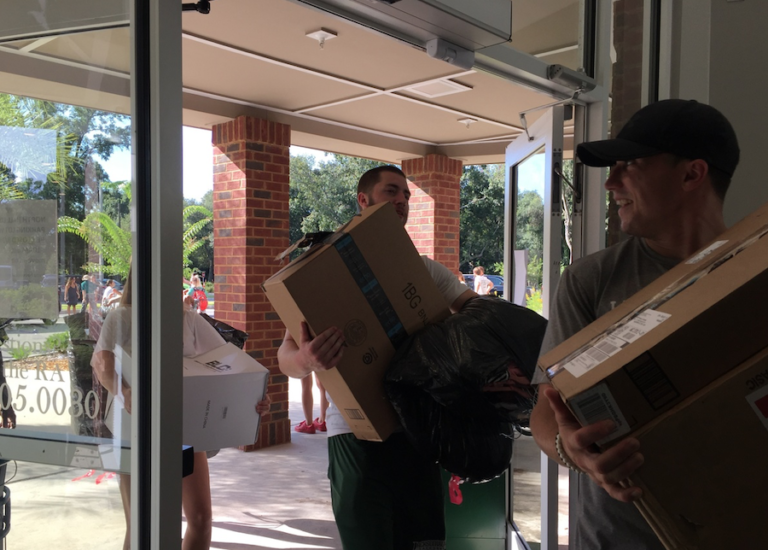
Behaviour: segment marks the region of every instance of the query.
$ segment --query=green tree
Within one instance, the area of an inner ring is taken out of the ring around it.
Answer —
[[[130,268],[132,255],[131,232],[121,227],[109,216],[103,212],[92,212],[82,221],[66,216],[58,218],[58,231],[74,234],[96,250],[103,260],[103,264],[87,263],[81,267],[88,272],[101,272],[126,278]],[[204,230],[212,225],[212,213],[202,205],[188,205],[183,212],[184,227],[183,240],[183,265],[186,277],[191,274],[191,255],[205,244],[205,239],[200,237]]]
[[[116,275],[122,278],[127,277],[130,267],[132,254],[131,237],[130,231],[123,229],[111,218],[103,212],[92,212],[82,221],[66,216],[58,217],[58,232],[70,233],[78,236],[101,256],[104,265],[87,262],[80,267],[90,273],[102,272],[109,275]]]
[[[331,159],[318,162],[311,156],[291,156],[290,171],[290,196],[289,203],[290,237],[291,242],[297,241],[306,233],[321,231],[334,231],[341,225],[349,221],[357,212],[356,187],[360,176],[366,171],[382,164],[376,161],[334,154]]]
[[[21,140],[3,140],[2,158],[11,158],[16,171],[12,178],[17,189],[25,198],[55,200],[59,205],[59,215],[81,220],[100,206],[100,183],[110,181],[97,158],[108,159],[115,149],[130,146],[130,118],[124,115],[0,93],[0,124],[13,136],[20,127],[33,135]],[[60,271],[74,272],[87,261],[88,252],[85,243],[74,234],[66,234],[60,249]],[[50,133],[54,133],[53,148],[48,146]]]
[[[543,259],[544,207],[542,196],[534,191],[524,191],[518,195],[516,225],[516,250],[528,250],[528,277],[530,286],[540,287],[542,281]]]
[[[460,271],[469,273],[475,265],[483,265],[488,273],[492,273],[503,263],[504,229],[504,168],[499,165],[466,166],[460,184]]]
[[[192,276],[193,268],[201,268],[207,272],[207,279],[211,279],[213,275],[212,271],[213,259],[213,212],[201,204],[192,203],[186,205],[183,211],[184,228],[183,237],[184,241],[183,256],[184,275],[187,279]]]

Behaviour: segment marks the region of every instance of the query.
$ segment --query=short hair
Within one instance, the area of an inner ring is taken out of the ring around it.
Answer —
[[[394,165],[382,165],[367,171],[360,177],[357,188],[357,193],[363,193],[369,196],[376,184],[380,181],[382,172],[390,172],[401,176],[407,179],[407,177],[403,171]]]
[[[717,197],[723,202],[731,182],[731,177],[726,172],[707,163],[708,165],[708,174],[714,191]],[[686,160],[696,160],[672,154],[667,154],[671,157],[673,165],[675,165]]]
[[[717,196],[722,200],[724,200],[730,184],[731,182],[731,177],[723,171],[710,165],[709,168],[709,174],[712,185]]]
[[[473,269],[473,274],[477,275],[481,275],[484,274],[484,269],[482,266],[478,266]]]

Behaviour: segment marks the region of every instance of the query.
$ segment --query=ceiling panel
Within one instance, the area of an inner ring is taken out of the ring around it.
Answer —
[[[466,112],[470,114],[516,126],[520,126],[519,112],[551,101],[551,98],[520,86],[513,86],[508,82],[482,74],[477,73],[460,77],[452,80],[473,88],[470,91],[428,99],[429,103]],[[404,91],[403,94],[413,98],[422,99],[418,95]]]
[[[209,15],[183,12],[183,83],[188,89],[202,92],[185,94],[184,123],[204,127],[245,114],[261,116],[293,125],[293,143],[348,154],[365,156],[392,162],[436,151],[435,145],[448,145],[453,156],[471,161],[503,160],[504,143],[488,144],[491,139],[509,140],[520,132],[520,111],[552,102],[552,97],[481,72],[468,71],[429,57],[425,52],[388,36],[290,0],[216,0]],[[6,45],[5,54],[24,64],[54,62],[56,71],[36,75],[41,85],[28,85],[40,97],[87,106],[109,108],[89,93],[78,92],[77,84],[93,87],[93,82],[103,82],[103,89],[114,94],[109,100],[114,110],[128,110],[128,90],[120,76],[103,74],[102,67],[126,74],[130,69],[130,29],[123,28],[79,33]],[[513,5],[513,47],[532,53],[566,47],[577,43],[578,0],[526,0]],[[470,87],[469,91],[429,98],[400,88],[443,78]],[[542,60],[573,66],[580,59],[576,49],[545,56]],[[304,35],[323,28],[338,34],[321,46]],[[32,51],[29,56],[6,52],[25,46]],[[479,119],[468,125],[458,121],[467,118]],[[528,118],[530,124],[541,113],[532,113]],[[36,77],[29,71],[19,71],[30,78]],[[120,80],[107,86],[105,79]]]
[[[45,43],[33,50],[35,53],[78,62],[92,66],[103,68],[125,73],[129,73],[131,56],[130,45],[130,28],[119,28],[66,35],[60,35],[53,40]]]
[[[314,69],[362,82],[381,88],[391,88],[408,83],[455,73],[454,67],[444,62],[430,58],[425,52],[388,37],[310,8],[285,0],[227,0],[212,3],[211,13],[205,16],[192,12],[185,13],[183,19],[184,31]],[[305,34],[324,28],[337,32],[338,36],[326,42],[322,50],[318,42],[305,36]]]
[[[364,89],[327,79],[319,76],[298,71],[211,47],[185,39],[183,46],[183,68],[182,77],[185,86],[212,93],[286,110],[294,110],[320,103],[335,101],[369,93]]]
[[[358,123],[363,120],[366,127],[398,135],[407,136],[437,144],[471,140],[493,136],[509,135],[517,132],[513,129],[506,128],[482,122],[476,122],[468,127],[458,121],[463,116],[421,106],[391,96],[379,96],[374,98],[361,100],[356,102],[318,110],[313,112],[316,116],[346,123]]]

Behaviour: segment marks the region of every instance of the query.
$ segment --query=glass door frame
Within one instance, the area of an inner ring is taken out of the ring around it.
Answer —
[[[514,288],[514,272],[515,215],[517,194],[516,166],[544,148],[545,161],[544,172],[544,201],[543,316],[548,317],[551,300],[560,278],[562,208],[559,187],[565,183],[554,168],[557,163],[562,168],[565,139],[564,130],[567,110],[572,110],[574,131],[572,145],[574,153],[579,143],[602,139],[606,137],[608,108],[607,93],[599,86],[593,93],[585,97],[583,102],[567,106],[561,104],[552,106],[522,134],[507,146],[505,154],[506,171],[505,186],[504,278],[512,283],[507,288]],[[604,170],[597,168],[586,168],[574,156],[574,186],[581,191],[581,201],[574,204],[572,215],[573,261],[605,247],[605,229],[606,193],[603,188]],[[558,550],[558,464],[541,452],[541,550]],[[569,481],[569,494],[576,494],[577,475],[571,473]],[[514,476],[510,475],[508,493],[512,500]],[[513,505],[508,504],[508,520],[511,526]]]
[[[181,5],[160,0],[135,1],[131,2],[132,14],[132,89],[135,197],[134,206],[134,280],[137,307],[133,311],[133,349],[138,349],[137,361],[139,396],[134,402],[132,457],[138,473],[132,480],[132,548],[159,550],[181,548],[180,523],[182,467],[182,353],[181,306],[178,291],[182,276],[182,82]]]
[[[130,451],[132,506],[131,537],[133,549],[180,549],[182,463],[181,459],[182,391],[182,310],[179,292],[182,273],[182,87],[181,4],[159,0],[72,0],[71,6],[59,1],[41,9],[37,0],[18,0],[11,10],[17,21],[29,19],[29,13],[38,13],[47,25],[36,37],[73,32],[83,28],[122,27],[130,20],[132,148],[134,202],[131,208],[134,307],[132,313],[135,372],[131,447]],[[0,434],[4,457],[25,460],[47,452],[55,463],[67,464],[68,449],[81,441],[77,438],[65,440],[6,437]]]
[[[548,317],[550,298],[559,281],[560,271],[562,213],[560,196],[561,176],[555,172],[554,165],[562,166],[563,154],[565,107],[561,104],[548,108],[527,130],[508,145],[505,154],[506,171],[505,188],[504,279],[512,283],[506,287],[515,288],[514,275],[516,271],[514,264],[516,213],[518,191],[517,168],[520,164],[543,149],[544,159],[544,220],[542,296],[544,317]],[[558,464],[541,452],[541,550],[556,550],[558,546]],[[509,476],[509,494],[511,499],[514,494],[514,476]],[[508,522],[513,523],[513,507],[510,503],[508,511]]]

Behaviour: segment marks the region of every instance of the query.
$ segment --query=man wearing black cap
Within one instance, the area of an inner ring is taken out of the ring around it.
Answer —
[[[652,104],[635,113],[615,139],[586,143],[578,146],[577,155],[587,166],[611,167],[605,186],[618,206],[622,231],[630,236],[618,244],[579,260],[565,270],[557,290],[542,350],[546,353],[711,241],[726,229],[723,217],[723,199],[739,159],[739,149],[735,133],[726,118],[714,108],[697,102],[673,99]],[[595,443],[613,431],[612,421],[604,421],[582,428],[562,402],[557,391],[543,383],[531,420],[533,436],[543,451],[554,460],[580,472],[578,493],[571,495],[576,524],[569,543],[572,550],[629,550],[664,549],[632,502],[643,494],[639,487],[621,487],[620,483],[643,463],[639,440],[629,437],[603,453],[596,452]]]

